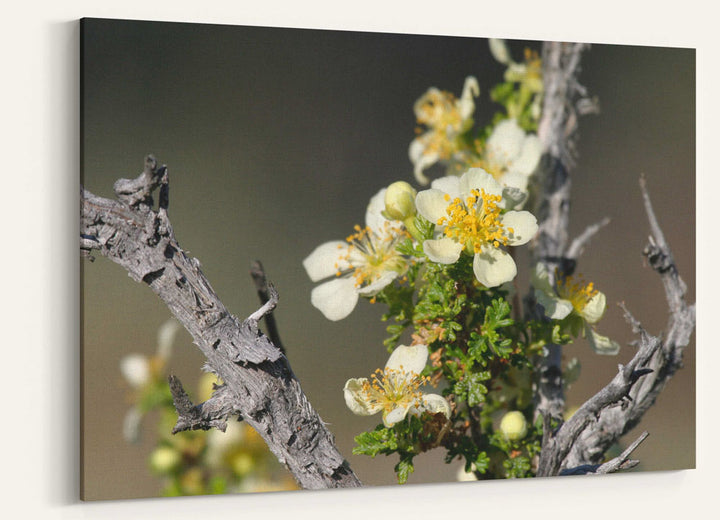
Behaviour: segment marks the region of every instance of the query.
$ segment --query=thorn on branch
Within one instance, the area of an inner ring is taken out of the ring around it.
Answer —
[[[273,285],[268,282],[264,269],[260,261],[256,260],[251,264],[250,273],[255,285],[258,296],[263,306],[271,300],[273,291],[275,295],[275,301],[277,304],[278,295]],[[285,355],[286,351],[280,339],[277,325],[273,313],[269,312],[264,315],[268,336],[274,345]]]
[[[270,282],[267,285],[267,299],[260,308],[249,316],[245,321],[248,324],[253,328],[257,329],[258,322],[264,317],[268,316],[275,308],[279,300],[279,295],[274,286]]]
[[[610,222],[610,217],[605,217],[600,221],[587,227],[578,237],[576,237],[568,248],[564,256],[568,259],[576,260],[584,251],[585,246],[590,242],[591,238]]]
[[[234,411],[224,386],[216,387],[213,396],[207,401],[198,405],[194,405],[185,391],[179,379],[171,374],[168,379],[174,405],[178,414],[178,420],[172,431],[173,434],[187,430],[208,430],[215,428],[224,432],[227,426],[227,416]]]
[[[113,186],[117,198],[131,207],[143,206],[152,207],[153,203],[152,195],[152,191],[159,186],[166,171],[165,165],[159,167],[154,155],[149,154],[145,159],[143,172],[136,179],[118,179]]]

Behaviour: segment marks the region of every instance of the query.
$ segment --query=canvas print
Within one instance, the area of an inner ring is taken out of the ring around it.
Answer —
[[[483,486],[482,480],[555,477],[631,472],[695,467],[695,53],[693,49],[460,37],[99,19],[81,20],[81,186],[80,251],[82,258],[82,499],[94,500],[456,482],[463,486]]]

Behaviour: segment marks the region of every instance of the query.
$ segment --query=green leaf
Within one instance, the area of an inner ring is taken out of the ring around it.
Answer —
[[[491,99],[496,102],[500,104],[504,104],[514,95],[515,91],[515,87],[513,83],[509,82],[504,82],[496,85],[491,89],[490,94]]]
[[[428,240],[433,238],[433,234],[435,226],[435,224],[429,221],[417,213],[415,218],[414,223],[416,227],[420,233],[422,240]]]
[[[352,453],[358,455],[366,455],[374,457],[378,454],[390,454],[398,449],[397,437],[392,429],[385,428],[383,425],[379,425],[375,430],[368,432],[364,432],[355,437],[356,446],[353,448]]]
[[[483,474],[489,469],[490,459],[487,455],[485,451],[481,451],[474,462],[475,470]]]
[[[413,455],[406,454],[402,454],[400,460],[394,469],[397,474],[398,482],[400,484],[405,484],[407,481],[410,474],[414,472]]]
[[[459,400],[467,401],[468,405],[472,407],[476,406],[485,401],[485,396],[488,391],[483,382],[491,378],[490,372],[484,371],[480,372],[467,374],[459,381],[454,386],[453,391]]]
[[[515,457],[506,459],[503,463],[506,473],[506,478],[524,478],[533,476],[530,472],[531,467],[530,460],[524,456],[517,456]]]

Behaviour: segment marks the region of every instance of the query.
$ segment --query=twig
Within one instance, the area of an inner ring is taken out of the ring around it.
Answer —
[[[271,298],[271,290],[277,297],[277,293],[272,286],[268,283],[264,269],[260,261],[256,260],[251,265],[250,274],[253,279],[259,299],[264,306]],[[286,351],[280,339],[276,321],[272,312],[267,312],[264,317],[268,335],[272,343],[286,356]]]
[[[580,475],[602,475],[630,469],[638,465],[640,461],[629,459],[630,454],[648,437],[648,432],[644,431],[635,441],[618,456],[603,464],[585,465],[563,470],[560,474],[561,476]]]
[[[584,251],[585,246],[590,242],[591,238],[610,222],[610,217],[605,217],[600,221],[587,227],[583,232],[572,241],[565,254],[565,258],[572,260],[577,260]],[[572,273],[564,273],[568,275]]]
[[[646,439],[649,434],[646,430],[636,440],[617,457],[601,465],[594,474],[607,474],[632,468],[639,464],[639,460],[633,460],[629,459],[630,454]]]

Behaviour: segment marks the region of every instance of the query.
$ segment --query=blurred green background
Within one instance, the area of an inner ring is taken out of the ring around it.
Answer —
[[[394,180],[414,181],[406,149],[414,136],[413,102],[432,85],[459,95],[466,75],[476,75],[481,87],[475,119],[483,125],[497,109],[488,99],[489,88],[501,79],[503,67],[492,59],[485,39],[230,26],[85,19],[82,30],[82,183],[93,193],[111,197],[114,179],[138,175],[146,154],[152,152],[170,171],[170,215],[180,245],[201,261],[204,272],[227,307],[242,319],[259,307],[248,269],[252,260],[260,259],[281,297],[275,315],[292,366],[311,402],[336,436],[338,446],[365,485],[394,484],[393,459],[352,456],[353,436],[376,425],[376,417],[355,417],[345,407],[341,389],[347,378],[367,376],[385,363],[383,307],[363,301],[345,321],[329,322],[308,303],[312,285],[300,262],[322,241],[345,238],[354,224],[362,222],[369,197]],[[616,304],[622,300],[651,333],[661,331],[668,318],[660,279],[643,264],[642,252],[648,232],[637,182],[642,171],[647,175],[653,202],[688,289],[689,301],[695,300],[695,50],[595,44],[583,57],[581,81],[600,101],[601,113],[581,119],[577,166],[573,173],[571,237],[606,215],[613,219],[582,257],[578,270],[605,292],[609,306],[599,329],[624,345],[619,357],[596,357],[581,340],[565,349],[567,357],[577,357],[584,368],[580,379],[569,391],[568,404],[579,405],[608,381],[633,354],[632,334]],[[119,360],[128,353],[154,353],[157,328],[171,315],[150,289],[131,280],[121,268],[100,257],[95,263],[83,262],[82,325],[82,474],[85,499],[111,499],[157,496],[160,483],[148,472],[146,459],[154,444],[152,421],[147,423],[141,444],[129,445],[122,438],[122,420],[128,407],[127,388],[119,372]],[[695,339],[685,354],[685,368],[677,374],[628,441],[647,428],[651,435],[636,452],[642,470],[681,469],[695,466]],[[170,369],[192,390],[201,373],[203,357],[183,330],[176,341]],[[458,465],[443,465],[441,450],[418,457],[410,483],[454,481]],[[526,46],[539,49],[539,42],[510,42],[516,61]]]

